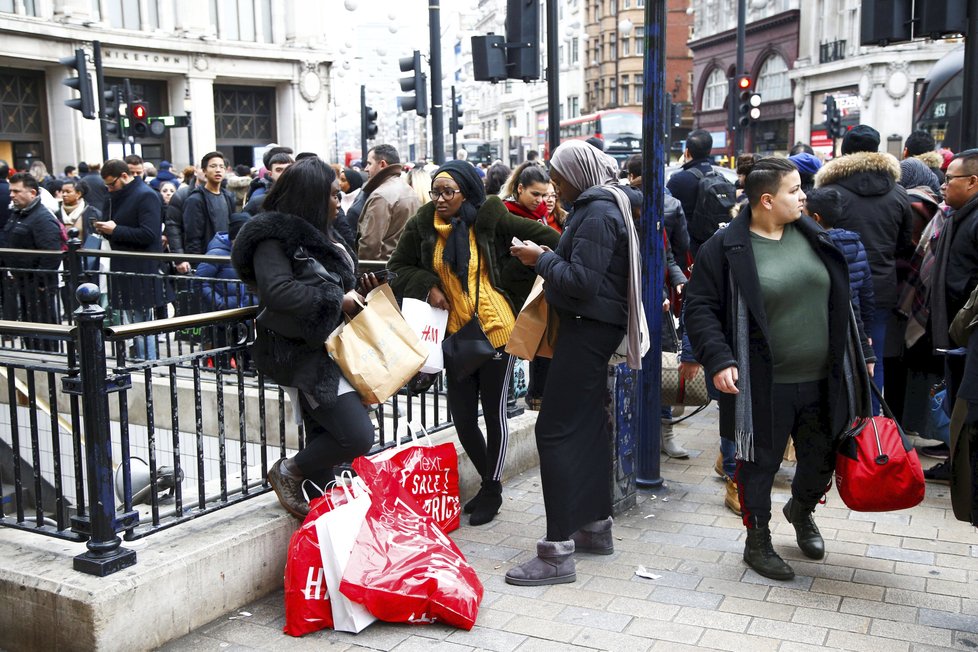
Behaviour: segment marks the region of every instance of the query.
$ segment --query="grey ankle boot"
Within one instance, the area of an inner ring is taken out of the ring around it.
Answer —
[[[679,445],[675,438],[673,427],[672,423],[662,423],[660,432],[661,440],[661,451],[671,458],[676,458],[683,459],[688,458],[688,452],[683,447]]]
[[[559,541],[540,540],[537,544],[537,556],[530,560],[511,569],[506,573],[505,580],[508,584],[523,586],[537,586],[576,582],[575,564],[573,556],[575,545],[573,540]]]
[[[570,536],[575,544],[575,551],[579,552],[603,555],[613,554],[614,548],[612,533],[613,519],[610,517],[587,524]]]

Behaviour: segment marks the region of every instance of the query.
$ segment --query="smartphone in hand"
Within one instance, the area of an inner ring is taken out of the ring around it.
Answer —
[[[514,236],[511,242],[513,246],[525,246],[525,243],[518,238]]]

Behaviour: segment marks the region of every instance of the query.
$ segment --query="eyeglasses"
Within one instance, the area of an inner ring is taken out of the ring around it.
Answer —
[[[541,196],[545,199],[556,199],[557,196],[556,193],[548,193]]]
[[[120,178],[118,177],[111,181],[104,179],[103,181],[106,188],[114,188],[118,182]]]
[[[443,198],[447,201],[452,201],[456,194],[460,193],[460,191],[451,189],[449,189],[442,191],[431,191],[428,193],[431,200],[434,201],[438,201],[438,199]]]
[[[968,178],[976,176],[972,174],[963,174],[961,175],[945,175],[945,184],[957,178]]]

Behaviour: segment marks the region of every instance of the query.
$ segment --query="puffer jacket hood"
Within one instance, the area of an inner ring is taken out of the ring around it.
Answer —
[[[896,158],[888,153],[876,152],[859,152],[837,158],[825,164],[815,176],[815,186],[819,187],[831,184],[838,184],[861,196],[879,196],[888,193],[900,178],[900,166]]]

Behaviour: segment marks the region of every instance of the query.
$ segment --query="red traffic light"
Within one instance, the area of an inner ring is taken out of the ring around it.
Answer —
[[[132,117],[137,120],[145,120],[148,114],[145,105],[139,104],[134,104],[132,111]]]
[[[750,76],[744,75],[739,77],[737,81],[737,85],[740,90],[747,90],[751,88],[752,82]]]

